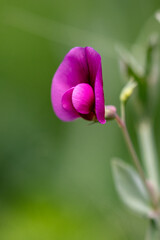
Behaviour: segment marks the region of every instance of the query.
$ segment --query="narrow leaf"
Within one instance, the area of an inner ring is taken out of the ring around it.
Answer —
[[[127,206],[132,210],[137,212],[144,216],[149,216],[151,211],[151,209],[149,201],[149,197],[144,185],[141,180],[139,176],[135,170],[132,167],[118,159],[114,159],[112,162],[112,166],[114,179],[116,187],[117,190],[122,200],[125,204]]]
[[[123,76],[128,80],[131,78],[133,78],[137,83],[142,84],[144,80],[143,78],[144,72],[144,67],[142,66],[141,65],[130,52],[121,46],[117,46],[116,49],[120,58],[120,69]]]

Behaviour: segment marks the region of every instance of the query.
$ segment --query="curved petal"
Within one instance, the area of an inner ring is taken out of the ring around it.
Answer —
[[[72,101],[72,95],[74,88],[75,87],[71,88],[70,89],[66,91],[62,97],[62,102],[61,100],[62,106],[65,110],[72,112],[75,111],[75,115],[76,114],[76,110],[74,108]]]
[[[72,102],[74,107],[77,111],[78,112],[82,114],[88,114],[93,110],[94,104],[94,94],[93,89],[90,85],[85,83],[80,83],[82,84],[78,84],[74,89],[72,95]]]
[[[59,67],[54,76],[52,81],[51,94],[51,99],[53,108],[56,114],[61,120],[66,121],[70,121],[75,119],[79,117],[79,113],[78,115],[75,111],[68,111],[63,108],[61,103],[62,99],[62,97],[66,91],[80,83],[88,83],[89,76],[88,75],[88,69],[85,51],[85,48],[78,47],[74,47],[76,48],[71,49],[62,62]]]
[[[105,105],[103,87],[102,68],[101,61],[101,57],[94,49],[90,47],[87,47],[85,48],[87,60],[90,76],[89,79],[90,79],[90,83],[94,90],[95,96],[95,110],[96,116],[98,121],[103,124],[106,122],[105,117]]]

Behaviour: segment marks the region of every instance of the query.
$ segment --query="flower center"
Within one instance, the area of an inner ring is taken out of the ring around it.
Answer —
[[[90,113],[93,109],[94,103],[94,93],[92,88],[89,84],[85,83],[80,83],[82,84],[78,84],[73,90],[72,95],[72,101],[73,105],[77,112],[81,113],[82,114],[86,114]]]

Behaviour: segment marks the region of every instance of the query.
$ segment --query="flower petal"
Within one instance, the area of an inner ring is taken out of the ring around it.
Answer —
[[[72,101],[72,95],[74,87],[72,88],[71,88],[65,92],[63,96],[62,97],[62,102],[61,100],[62,106],[63,108],[68,111],[75,111],[76,113],[76,111],[73,106]]]
[[[78,112],[82,114],[86,114],[90,113],[93,109],[94,105],[94,93],[92,88],[89,84],[83,83],[79,84],[74,88],[72,95],[72,102],[74,107],[77,111]]]
[[[94,90],[95,96],[95,110],[96,116],[98,121],[103,124],[106,122],[105,117],[105,105],[103,87],[102,68],[101,61],[101,57],[94,49],[90,47],[86,47],[85,50],[86,50],[86,54],[88,65],[90,75],[89,80],[90,78],[90,83]]]
[[[80,83],[88,83],[89,76],[88,75],[88,68],[86,58],[85,48],[78,47],[74,47],[76,48],[71,49],[69,53],[66,55],[64,59],[60,65],[53,78],[51,90],[51,99],[54,111],[59,118],[64,121],[70,121],[80,117],[78,113],[75,112],[75,110],[71,111],[68,111],[62,107],[62,97],[66,91]]]

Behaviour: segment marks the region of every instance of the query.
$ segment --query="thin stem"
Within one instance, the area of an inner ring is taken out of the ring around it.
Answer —
[[[121,118],[124,123],[125,123],[126,120],[124,119],[126,118],[125,115],[125,103],[121,101]]]
[[[160,192],[159,191],[159,179],[158,168],[159,170],[158,163],[158,158],[156,149],[155,145],[154,136],[152,125],[150,120],[148,119],[142,119],[139,124],[138,127],[138,134],[142,159],[144,163],[144,167],[145,167],[148,179],[153,183],[156,193]]]
[[[141,178],[151,198],[153,205],[156,210],[157,206],[157,199],[155,199],[155,197],[153,193],[148,185],[146,180],[145,175],[142,168],[139,160],[133,145],[127,129],[126,125],[120,117],[116,114],[115,113],[115,118],[117,122],[121,128],[127,145],[132,157],[134,163]]]
[[[140,162],[137,155],[135,151],[132,143],[127,129],[125,124],[120,117],[116,114],[116,119],[123,132],[124,137],[126,141],[128,147],[132,157],[135,165],[144,183],[145,181],[145,176],[143,172],[143,170],[140,164]]]

